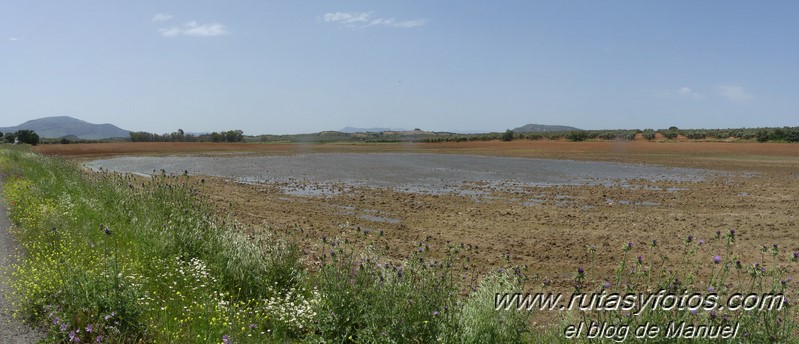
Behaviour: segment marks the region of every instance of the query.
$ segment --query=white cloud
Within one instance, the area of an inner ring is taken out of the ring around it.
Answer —
[[[180,26],[175,26],[159,29],[159,32],[166,37],[172,37],[184,35],[184,36],[205,37],[210,37],[224,35],[229,33],[224,25],[218,23],[204,24],[199,24],[193,20]]]
[[[396,20],[393,18],[386,19],[382,18],[378,18],[370,22],[367,26],[382,26],[402,28],[410,28],[424,26],[426,23],[426,21],[422,19],[406,20]]]
[[[169,20],[173,18],[173,15],[161,13],[156,13],[151,20],[154,22],[164,22]]]
[[[696,92],[690,88],[688,87],[682,87],[676,92],[681,96],[689,97],[693,98],[698,99],[704,98],[704,96]]]
[[[754,99],[754,96],[746,91],[745,87],[730,85],[723,85],[718,87],[718,94],[726,98],[731,101],[741,103],[746,103]]]
[[[410,28],[424,26],[427,21],[423,19],[399,20],[392,18],[373,17],[371,12],[353,12],[349,13],[345,12],[333,12],[329,13],[326,13],[320,17],[325,22],[339,24],[351,28],[363,28],[377,26],[400,28]]]
[[[368,21],[372,13],[362,12],[347,13],[341,12],[335,12],[333,13],[327,13],[322,16],[322,19],[326,22],[331,22],[345,24],[360,23]]]
[[[17,37],[11,37],[10,36],[9,41],[18,41],[21,39]]]

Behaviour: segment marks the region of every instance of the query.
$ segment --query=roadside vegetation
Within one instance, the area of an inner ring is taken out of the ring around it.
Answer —
[[[655,242],[645,246],[626,242],[620,250],[619,267],[613,276],[599,276],[589,266],[573,268],[574,292],[641,292],[661,289],[725,295],[741,292],[767,292],[791,295],[781,309],[746,311],[645,311],[636,317],[622,311],[586,312],[545,311],[553,323],[548,327],[534,325],[531,317],[543,315],[537,311],[495,310],[495,295],[525,291],[561,291],[526,267],[510,265],[484,276],[469,275],[470,245],[451,243],[437,249],[419,241],[417,249],[405,261],[389,261],[370,250],[353,251],[350,240],[383,235],[351,227],[354,237],[319,238],[316,251],[302,253],[285,232],[266,228],[246,228],[230,216],[218,216],[202,196],[202,182],[183,176],[160,175],[149,179],[104,172],[85,172],[72,162],[27,152],[24,147],[0,148],[0,170],[4,178],[4,196],[17,237],[27,253],[23,261],[4,270],[13,281],[16,315],[48,330],[47,343],[277,343],[289,342],[326,343],[483,343],[568,342],[561,334],[564,326],[592,319],[633,326],[647,322],[665,324],[672,320],[701,324],[740,324],[739,339],[748,342],[795,342],[797,313],[792,303],[797,295],[787,272],[794,271],[798,254],[780,246],[764,247],[759,262],[741,262],[736,255],[735,230],[706,230],[686,239],[682,261],[668,261]],[[447,259],[434,260],[428,252],[445,249]],[[311,257],[322,264],[310,268]],[[511,262],[505,254],[497,259]]]

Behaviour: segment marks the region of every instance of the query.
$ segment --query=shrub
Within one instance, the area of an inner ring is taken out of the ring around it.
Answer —
[[[509,129],[505,131],[501,137],[501,140],[504,141],[512,141],[514,137],[514,132],[511,130]]]
[[[427,261],[424,253],[419,253],[400,265],[382,263],[374,257],[366,256],[359,257],[336,246],[328,255],[329,260],[318,274],[317,283],[323,299],[318,322],[321,337],[338,342],[352,341],[370,343],[390,342],[401,339],[406,342],[434,342],[442,340],[452,331],[452,323],[456,316],[456,305],[457,289],[453,282],[446,262]]]
[[[530,332],[529,321],[529,312],[512,309],[495,310],[495,296],[523,292],[522,287],[515,276],[511,275],[507,272],[487,275],[481,283],[478,289],[474,292],[464,301],[457,327],[461,330],[458,342],[465,343],[521,343],[524,334]]]

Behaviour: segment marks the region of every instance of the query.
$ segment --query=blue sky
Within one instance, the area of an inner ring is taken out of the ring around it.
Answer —
[[[242,129],[246,134],[310,132],[339,129],[345,126],[467,131],[498,131],[531,123],[570,125],[587,129],[616,128],[714,128],[799,125],[799,1],[283,1],[4,1],[0,3],[0,126],[9,126],[42,116],[69,115],[95,123],[113,123],[125,129],[161,132]]]

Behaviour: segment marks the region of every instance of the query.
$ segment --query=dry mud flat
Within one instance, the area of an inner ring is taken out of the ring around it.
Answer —
[[[756,166],[747,161],[710,158],[692,164],[711,169],[677,168],[650,165],[470,156],[466,155],[392,154],[310,154],[289,156],[221,157],[124,157],[91,162],[89,166],[125,172],[147,173],[192,174],[218,177],[205,178],[204,190],[219,206],[219,213],[231,211],[240,221],[257,226],[268,226],[295,235],[304,246],[310,264],[328,249],[322,238],[346,238],[355,247],[366,247],[392,259],[406,258],[419,247],[419,241],[429,246],[432,257],[443,258],[446,244],[471,246],[469,268],[475,275],[504,265],[503,256],[510,255],[510,264],[529,265],[530,271],[566,290],[577,266],[591,266],[591,255],[585,247],[596,247],[594,277],[609,276],[621,255],[620,245],[633,241],[637,254],[678,257],[686,237],[691,234],[696,240],[712,238],[717,230],[736,228],[743,262],[760,261],[759,246],[777,243],[785,250],[799,251],[797,224],[797,164],[791,159],[766,159]],[[670,165],[685,165],[685,156],[651,157],[646,158]],[[698,253],[711,258],[718,253],[710,246]],[[654,240],[660,243],[657,251],[643,248]]]

